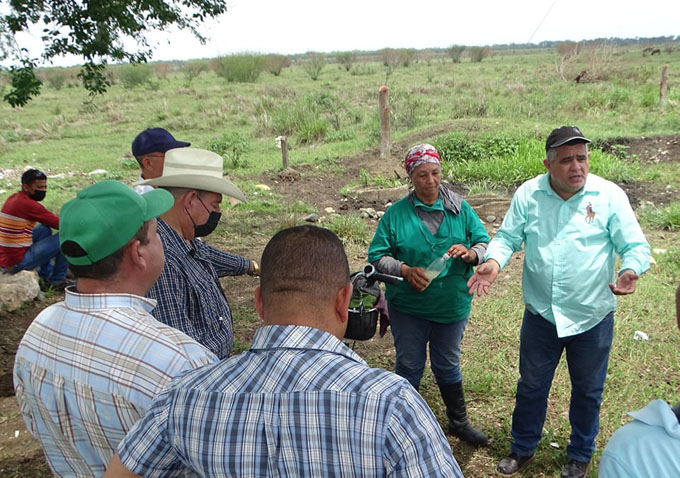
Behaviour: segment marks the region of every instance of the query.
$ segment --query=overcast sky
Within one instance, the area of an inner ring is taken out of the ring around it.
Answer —
[[[208,41],[203,46],[188,33],[172,31],[151,36],[158,44],[153,60],[204,58],[238,52],[253,52],[290,54],[317,51],[375,50],[388,47],[405,48],[447,47],[452,44],[479,45],[537,42],[548,40],[578,40],[602,37],[643,37],[680,35],[680,0],[433,0],[345,0],[341,1],[313,0],[228,0],[228,12],[217,20],[207,22],[201,29]],[[70,60],[54,62],[58,64],[74,63]],[[39,43],[38,35],[34,42]]]

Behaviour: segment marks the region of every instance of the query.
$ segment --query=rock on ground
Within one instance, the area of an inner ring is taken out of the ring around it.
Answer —
[[[6,307],[9,311],[18,309],[23,303],[35,300],[40,295],[40,289],[38,281],[38,274],[34,271],[22,271],[15,274],[0,274],[0,307]]]

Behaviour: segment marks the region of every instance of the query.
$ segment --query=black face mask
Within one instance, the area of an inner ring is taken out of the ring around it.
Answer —
[[[46,195],[46,191],[44,190],[37,190],[33,193],[28,195],[29,197],[34,200],[39,202],[43,200],[44,199]]]
[[[201,203],[204,207],[209,213],[209,217],[206,223],[197,226],[189,214],[189,216],[192,221],[194,225],[194,237],[204,237],[212,233],[215,229],[221,217],[221,213],[209,210],[200,198],[198,198]]]

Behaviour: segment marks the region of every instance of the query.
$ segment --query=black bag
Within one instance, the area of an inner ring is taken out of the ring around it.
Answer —
[[[367,340],[371,338],[375,335],[379,313],[374,306],[380,296],[381,290],[378,282],[373,282],[369,287],[363,272],[358,272],[350,275],[350,280],[353,286],[353,290],[348,313],[348,325],[345,333],[344,338],[352,340]]]

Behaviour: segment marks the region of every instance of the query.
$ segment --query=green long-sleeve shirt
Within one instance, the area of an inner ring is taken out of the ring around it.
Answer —
[[[443,255],[453,244],[462,244],[469,248],[478,243],[484,243],[490,240],[488,234],[475,212],[467,202],[463,200],[458,215],[446,209],[442,223],[436,233],[432,234],[417,214],[407,196],[398,201],[386,211],[379,224],[369,249],[368,262],[374,262],[386,255],[401,261],[412,267],[427,267],[434,259]],[[386,285],[386,298],[391,305],[402,312],[438,322],[447,323],[462,320],[469,315],[472,297],[468,294],[467,281],[473,272],[472,266],[461,259],[453,258],[448,263],[445,270],[422,292],[415,291],[406,281],[397,285]]]

